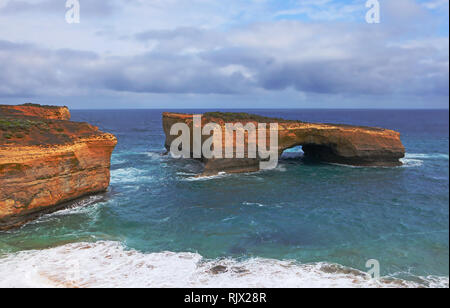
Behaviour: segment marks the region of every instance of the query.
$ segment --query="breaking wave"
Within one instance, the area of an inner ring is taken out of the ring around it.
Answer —
[[[176,253],[172,252],[146,253],[125,249],[121,242],[101,241],[94,243],[74,243],[44,250],[27,251],[8,255],[0,260],[0,287],[197,287],[341,287],[364,288],[371,287],[449,287],[449,277],[417,277],[417,282],[394,279],[371,280],[361,271],[334,264],[325,263],[303,264],[293,261],[283,261],[271,259],[255,258],[242,261],[231,259],[208,260],[196,253]]]
[[[419,167],[423,165],[425,160],[448,160],[449,158],[449,154],[439,153],[426,154],[422,153],[406,153],[404,158],[400,160],[403,164],[403,167]]]
[[[154,178],[153,177],[145,174],[147,172],[144,170],[139,169],[131,167],[129,168],[124,168],[113,170],[111,170],[111,183],[116,184],[121,183],[131,183],[146,182],[150,181]]]
[[[423,160],[407,158],[404,158],[399,160],[404,164],[400,167],[419,167],[423,165]]]
[[[449,154],[439,153],[428,154],[414,153],[406,153],[405,158],[410,159],[441,159],[448,160],[449,158]]]
[[[182,179],[185,181],[206,181],[211,180],[218,179],[226,177],[233,175],[234,174],[228,174],[225,172],[220,172],[216,175],[206,176],[198,175],[185,178]]]

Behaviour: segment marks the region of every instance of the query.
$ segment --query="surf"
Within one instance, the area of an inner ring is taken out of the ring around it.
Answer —
[[[264,288],[277,287],[300,288],[304,287],[335,288],[376,288],[449,287],[449,277],[418,277],[413,282],[390,277],[384,277],[379,280],[370,279],[365,272],[335,264],[323,262],[304,264],[295,261],[260,258],[253,258],[242,260],[232,258],[218,259],[205,259],[199,253],[185,252],[169,252],[143,253],[136,250],[126,248],[122,243],[113,241],[100,241],[93,243],[82,242],[68,244],[48,249],[25,251],[8,255],[0,259],[0,287],[79,287],[83,288],[106,287],[168,287],[245,288]]]

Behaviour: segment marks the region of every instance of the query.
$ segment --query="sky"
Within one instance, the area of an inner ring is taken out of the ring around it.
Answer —
[[[380,0],[380,23],[366,23],[366,0],[95,0],[80,0],[80,23],[68,23],[66,19],[66,0],[0,0],[0,104],[36,103],[68,106],[75,109],[158,108],[209,108],[213,109],[240,108],[448,108],[449,92],[449,0]]]

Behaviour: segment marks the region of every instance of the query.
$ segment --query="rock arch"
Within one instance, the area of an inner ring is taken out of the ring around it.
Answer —
[[[297,146],[301,145],[306,157],[313,157],[323,162],[346,164],[358,166],[381,166],[388,167],[399,166],[403,163],[399,160],[405,156],[405,149],[400,140],[400,133],[395,131],[381,128],[335,124],[310,123],[263,117],[240,113],[216,113],[204,113],[202,120],[202,126],[213,121],[225,128],[225,123],[240,123],[244,124],[252,122],[258,127],[257,123],[278,123],[278,156],[280,157],[285,150]],[[201,159],[205,164],[205,174],[214,174],[222,171],[227,172],[245,172],[258,171],[259,160],[250,158],[238,159]],[[176,136],[170,136],[170,128],[174,123],[183,122],[192,127],[193,115],[172,113],[163,113],[163,126],[166,136],[165,145],[168,151],[171,143]]]

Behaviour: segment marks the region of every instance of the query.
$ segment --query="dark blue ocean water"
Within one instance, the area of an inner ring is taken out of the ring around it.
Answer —
[[[0,234],[0,254],[33,249],[43,249],[69,243],[104,240],[121,242],[128,248],[147,253],[164,251],[181,252],[195,252],[208,259],[227,257],[242,259],[257,257],[285,260],[295,260],[301,263],[321,262],[336,263],[364,271],[368,259],[379,260],[382,275],[414,280],[418,276],[449,276],[449,111],[363,110],[246,110],[260,115],[315,122],[342,123],[383,127],[399,131],[407,152],[404,166],[395,168],[357,168],[344,166],[303,162],[301,158],[281,160],[277,169],[250,174],[226,175],[203,179],[195,178],[200,163],[188,160],[176,160],[159,154],[164,151],[164,136],[161,119],[162,110],[73,110],[72,120],[89,122],[118,137],[118,145],[112,157],[112,177],[110,191],[99,200],[84,208],[45,217],[18,230]]]

